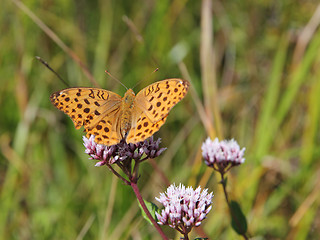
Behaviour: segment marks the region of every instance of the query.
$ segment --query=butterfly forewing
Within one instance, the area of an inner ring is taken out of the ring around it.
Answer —
[[[189,86],[189,82],[179,79],[168,79],[166,80],[160,81],[150,85],[139,92],[136,97],[134,103],[134,108],[132,112],[132,125],[127,137],[126,140],[129,143],[133,143],[137,142],[142,141],[151,136],[158,131],[161,126],[165,123],[167,116],[172,107],[176,105],[186,94],[188,90]]]
[[[101,121],[101,126],[103,126],[102,131],[109,130],[108,135],[110,135],[110,132],[114,129],[113,125],[114,117],[117,113],[117,111],[121,102],[121,97],[117,94],[106,90],[94,88],[69,88],[52,94],[50,97],[51,102],[60,110],[67,114],[72,120],[77,130],[84,125],[85,129],[88,133],[96,132],[95,130]]]
[[[150,85],[140,91],[137,95],[135,99],[135,104],[141,108],[153,123],[157,122],[166,116],[172,108],[174,106],[185,96],[188,90],[189,86],[189,82],[185,80],[179,79],[168,79],[166,80],[160,81]]]

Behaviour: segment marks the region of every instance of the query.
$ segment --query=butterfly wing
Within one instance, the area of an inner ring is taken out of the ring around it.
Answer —
[[[84,125],[88,137],[92,134],[96,135],[95,142],[108,145],[117,144],[121,139],[118,129],[119,116],[121,97],[117,94],[103,89],[93,88],[68,88],[54,93],[49,97],[54,106],[68,115],[72,120],[77,130]]]
[[[127,136],[126,141],[128,143],[134,143],[142,141],[151,136],[160,129],[160,128],[165,122],[169,112],[177,103],[183,99],[187,92],[189,88],[189,82],[185,80],[179,79],[168,79],[166,80],[160,81],[150,85],[139,92],[136,96],[134,102],[134,108],[132,112],[132,119],[131,128]]]
[[[121,134],[120,133],[120,123],[119,119],[120,115],[120,108],[118,105],[117,107],[113,107],[113,109],[104,114],[101,114],[101,117],[97,118],[96,122],[98,123],[91,128],[85,128],[85,129],[87,133],[86,137],[88,138],[92,135],[96,136],[95,137],[95,141],[99,144],[107,145],[108,146],[113,145],[119,143],[122,138],[123,138]]]

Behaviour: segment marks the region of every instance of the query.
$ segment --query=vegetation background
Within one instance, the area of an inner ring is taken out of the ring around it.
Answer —
[[[99,86],[123,95],[125,89],[103,72],[107,69],[127,86],[137,91],[156,80],[177,77],[191,80],[193,87],[187,97],[173,109],[166,123],[156,135],[162,138],[162,147],[168,147],[167,151],[155,161],[170,181],[196,187],[200,185],[214,192],[213,209],[201,226],[211,239],[240,239],[230,226],[230,218],[217,175],[205,166],[201,157],[201,145],[206,137],[235,138],[242,147],[246,147],[246,163],[228,173],[228,190],[232,199],[239,201],[248,220],[249,234],[256,239],[320,239],[320,233],[320,147],[319,121],[320,111],[320,6],[318,1],[311,0],[299,1],[288,0],[234,1],[205,0],[199,1],[175,0],[126,1],[122,0],[78,1],[51,0],[37,1],[2,0],[0,12],[0,160],[0,239],[160,239],[156,230],[143,219],[133,192],[112,176],[106,167],[97,168],[84,152],[82,141],[83,132],[75,129],[71,120],[52,106],[49,100],[50,94],[66,87],[58,78],[36,60],[34,56],[41,56],[72,86],[95,86],[94,78]],[[154,198],[166,189],[167,184],[147,161],[142,167],[139,185],[145,200],[156,202]],[[179,235],[165,226],[164,229],[170,238],[179,239]],[[195,230],[191,237],[198,236]],[[160,71],[150,74],[159,67]]]

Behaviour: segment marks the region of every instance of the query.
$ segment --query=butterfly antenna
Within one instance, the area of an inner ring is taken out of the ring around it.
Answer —
[[[34,57],[38,60],[52,72],[68,87],[70,87],[68,83],[55,71],[49,66],[49,64],[40,57],[38,56]]]
[[[146,80],[146,77],[145,79],[138,81],[134,86],[134,87],[131,88],[134,89],[137,85],[141,83],[141,82]],[[157,68],[147,77],[149,77],[153,74],[159,70],[159,68]]]
[[[127,91],[129,89],[118,79],[112,75],[111,76],[111,72],[110,74],[106,69],[105,71],[111,78],[115,80],[119,83],[125,88],[126,88]]]

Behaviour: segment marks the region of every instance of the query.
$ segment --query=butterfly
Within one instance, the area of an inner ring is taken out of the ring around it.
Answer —
[[[170,111],[180,100],[182,100],[188,91],[190,84],[188,81],[180,79],[168,79],[156,82],[144,88],[136,96],[132,89],[128,89],[123,98],[114,92],[98,88],[89,88],[85,87],[73,88],[68,88],[54,93],[49,97],[54,106],[68,115],[72,120],[77,130],[84,126],[87,138],[94,134],[96,143],[109,146],[117,144],[123,139],[128,143],[137,143],[146,139],[158,131],[165,122]]]

